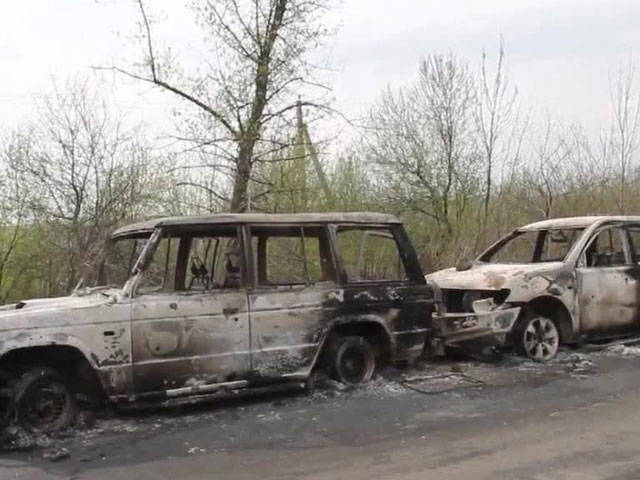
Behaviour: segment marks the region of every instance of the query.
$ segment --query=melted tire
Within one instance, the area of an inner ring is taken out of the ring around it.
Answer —
[[[347,385],[356,386],[366,383],[371,379],[374,373],[376,364],[375,355],[370,343],[364,337],[358,336],[347,336],[338,338],[334,341],[331,350],[331,373],[333,378]]]
[[[15,419],[24,429],[37,433],[45,433],[63,429],[73,424],[77,414],[77,407],[75,393],[71,387],[70,382],[56,371],[47,367],[37,367],[29,370],[23,374],[15,384],[14,388],[12,412]]]

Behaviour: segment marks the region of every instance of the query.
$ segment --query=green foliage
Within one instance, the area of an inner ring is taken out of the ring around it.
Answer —
[[[259,148],[245,159],[251,167],[239,173],[236,149],[230,148],[221,162],[214,128],[208,123],[196,135],[202,147],[191,150],[191,155],[156,155],[136,131],[127,130],[85,83],[71,84],[44,103],[40,117],[19,132],[4,139],[0,152],[0,302],[67,294],[81,278],[90,284],[95,280],[107,237],[115,227],[150,216],[200,214],[228,210],[238,177],[250,178],[246,200],[250,210],[266,212],[377,211],[398,215],[404,222],[426,272],[450,266],[479,253],[505,233],[521,225],[546,218],[595,214],[640,214],[640,165],[637,158],[640,136],[639,89],[631,76],[620,76],[618,88],[612,88],[612,126],[596,138],[589,138],[577,125],[567,126],[549,119],[521,121],[502,66],[505,53],[501,50],[495,76],[488,72],[484,56],[479,78],[455,55],[431,55],[422,63],[416,84],[396,90],[387,89],[371,110],[363,137],[335,156],[312,142],[299,104],[292,103],[293,91],[286,91],[285,112],[297,111],[297,128],[281,118],[252,140]],[[363,272],[386,275],[395,267],[395,258],[377,246],[369,249]],[[282,259],[302,259],[302,243],[283,241],[273,256],[279,261],[269,267],[291,269]],[[320,261],[298,264],[297,277],[321,278]],[[237,83],[237,111],[244,112],[251,105],[244,98],[253,85],[248,81]],[[307,259],[320,256],[317,241],[305,244]],[[349,247],[348,259],[358,265],[355,239]],[[237,81],[232,74],[222,85]],[[286,70],[280,79],[286,83]]]

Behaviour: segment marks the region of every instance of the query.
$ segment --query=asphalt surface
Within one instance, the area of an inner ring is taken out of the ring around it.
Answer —
[[[433,363],[425,362],[406,370],[386,369],[369,385],[353,390],[324,379],[313,394],[292,393],[246,398],[164,410],[104,414],[85,420],[85,425],[55,438],[41,438],[17,451],[0,453],[0,479],[9,479],[245,479],[341,479],[460,479],[640,479],[640,348],[616,346],[603,351],[565,350],[550,364],[537,364],[509,355],[498,361],[445,360]]]

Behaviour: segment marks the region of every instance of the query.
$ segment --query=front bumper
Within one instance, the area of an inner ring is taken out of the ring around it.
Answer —
[[[471,342],[481,341],[483,345],[503,346],[506,342],[507,335],[513,327],[520,313],[521,307],[514,307],[485,312],[467,313],[434,313],[432,320],[437,341],[445,346],[455,346]]]

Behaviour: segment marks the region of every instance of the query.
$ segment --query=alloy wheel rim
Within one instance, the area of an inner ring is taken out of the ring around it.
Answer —
[[[528,356],[535,360],[548,360],[554,357],[557,351],[559,344],[559,335],[556,327],[552,320],[542,317],[537,317],[530,321],[524,333],[524,346]]]

